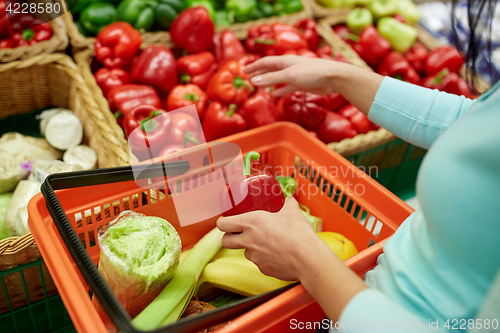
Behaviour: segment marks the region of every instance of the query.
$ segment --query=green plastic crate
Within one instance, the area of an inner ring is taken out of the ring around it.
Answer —
[[[76,332],[69,316],[59,295],[48,296],[45,286],[42,270],[43,258],[36,261],[22,265],[0,272],[0,282],[2,286],[2,291],[6,297],[9,308],[9,311],[0,313],[0,327],[2,333],[17,332],[15,333],[30,332],[42,333],[49,332]],[[24,289],[27,305],[19,308],[13,309],[8,293],[8,287],[5,282],[5,277],[11,274],[19,274],[20,275]],[[30,302],[30,300],[23,271],[37,265],[40,276],[42,280],[44,297],[43,299],[35,302]]]
[[[400,139],[398,139],[383,145],[346,158],[360,168],[389,190],[403,199],[410,197],[415,193],[415,184],[419,168],[426,153],[425,149],[417,147]]]

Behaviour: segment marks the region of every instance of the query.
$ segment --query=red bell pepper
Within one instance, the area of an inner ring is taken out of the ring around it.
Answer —
[[[2,39],[4,40],[0,40],[0,49],[5,48],[13,48],[14,46],[13,42],[9,39]]]
[[[412,48],[405,53],[405,55],[409,62],[412,67],[419,73],[423,74],[424,72],[426,62],[429,55],[429,51],[428,51],[427,47],[420,42],[416,41]]]
[[[318,35],[316,27],[317,25],[315,20],[308,18],[298,22],[293,26],[296,28],[302,33],[308,44],[309,49],[312,51],[316,51],[318,47],[320,39],[319,35]]]
[[[477,96],[470,90],[469,86],[465,80],[458,74],[454,72],[451,72],[443,78],[441,85],[442,91],[449,93],[458,95],[462,95],[470,99],[475,99]]]
[[[377,61],[378,64],[384,56],[391,52],[391,44],[378,33],[377,29],[373,26],[368,26],[363,30],[359,36],[359,44],[363,49],[368,51]]]
[[[240,113],[246,121],[250,129],[266,125],[283,119],[284,117],[283,111],[278,108],[268,89],[259,89],[259,91],[253,96],[247,99],[240,110]]]
[[[377,57],[368,50],[362,47],[360,43],[355,43],[353,46],[354,51],[372,68],[376,69],[379,64],[381,60],[381,59]]]
[[[11,22],[15,22],[20,15],[23,15],[19,12],[15,13],[13,9],[14,4],[18,2],[15,1],[5,0],[0,2],[0,39],[5,38],[10,38],[12,34]],[[7,7],[8,9],[10,5],[11,12],[7,12]]]
[[[206,89],[208,82],[217,69],[218,66],[215,58],[213,54],[207,51],[200,52],[200,53],[184,56],[178,59],[177,64],[177,70],[180,75],[180,80],[182,84],[191,83],[196,85],[202,89]]]
[[[248,30],[248,37],[245,41],[245,45],[248,51],[248,52],[261,55],[265,55],[266,45],[262,43],[256,43],[254,39],[272,39],[273,33],[270,25],[252,25]]]
[[[152,45],[145,48],[136,61],[134,61],[131,71],[131,78],[132,82],[139,83],[152,86],[161,93],[166,93],[177,84],[177,72],[176,61],[171,51],[168,47],[159,45]]]
[[[281,55],[290,50],[299,50],[308,48],[308,44],[306,40],[299,30],[292,26],[280,23],[275,23],[270,26],[270,31],[266,28],[257,29],[255,33],[253,30],[251,36],[249,28],[249,35],[247,46],[252,53],[258,53],[264,55]],[[261,48],[254,46],[256,44],[265,44],[264,48]]]
[[[336,111],[337,110],[341,107],[347,104],[348,104],[348,102],[341,94],[337,93],[330,93],[332,94],[325,95],[323,101],[320,106],[322,106],[328,110],[332,111]]]
[[[96,80],[97,85],[100,87],[103,92],[104,97],[108,98],[108,95],[112,88],[123,85],[129,83],[129,74],[124,70],[120,68],[110,69],[103,67],[96,71],[94,75]]]
[[[286,120],[296,123],[307,129],[315,129],[321,125],[329,111],[323,106],[325,102],[325,98],[326,97],[310,93],[302,92],[296,92],[284,97],[279,102],[279,107],[283,110]]]
[[[95,51],[96,59],[100,61],[105,67],[112,68],[122,68],[132,61],[140,46],[142,41],[141,34],[128,23],[124,22],[115,22],[104,27],[96,37],[95,46]]]
[[[341,108],[338,112],[341,115],[347,118],[351,123],[356,131],[360,133],[367,133],[373,129],[369,120],[367,116],[360,111],[353,105],[349,104]]]
[[[350,63],[349,62],[343,55],[340,50],[333,50],[331,46],[327,45],[321,46],[323,47],[318,48],[316,52],[320,58],[338,61],[346,63]]]
[[[240,63],[243,67],[247,65],[256,61],[261,58],[261,56],[256,54],[245,54],[243,55],[239,55],[230,59],[227,59],[223,61],[219,64],[221,67],[228,63],[229,61],[234,60]]]
[[[227,104],[232,104],[241,105],[255,89],[247,79],[248,75],[244,74],[243,71],[244,66],[234,60],[227,63],[214,74],[208,84],[207,93],[212,100],[223,102]]]
[[[348,44],[353,48],[354,44],[358,41],[358,36],[354,34],[344,25],[339,24],[339,25],[334,26],[332,29],[338,37]]]
[[[407,22],[405,18],[403,18],[405,17],[399,14],[395,14],[397,15],[393,15],[393,18],[397,20],[402,23],[407,24]]]
[[[435,89],[442,90],[441,86],[442,84],[443,78],[449,74],[448,68],[447,70],[446,68],[436,74],[427,76],[428,77],[423,78],[422,82],[422,86],[431,89]]]
[[[384,57],[378,68],[378,73],[382,75],[397,78],[410,83],[415,84],[420,84],[420,77],[418,73],[413,69],[404,55],[398,52],[394,51]]]
[[[189,8],[181,12],[174,20],[170,28],[171,37],[176,46],[185,50],[189,53],[197,53],[203,51],[209,50],[213,42],[215,27],[213,22],[206,8],[202,6],[198,6]]]
[[[26,14],[17,17],[17,20],[13,22],[11,26],[12,32],[11,40],[13,44],[13,47],[29,45],[33,45],[39,42],[49,40],[53,36],[53,32],[52,28],[50,24],[41,19],[35,17],[30,14]]]
[[[203,134],[201,129],[199,126],[199,121],[189,113],[179,112],[173,112],[169,113],[172,123],[172,129],[169,134],[166,141],[167,145],[166,147],[174,145],[178,145],[186,148],[197,145],[203,142]]]
[[[326,116],[324,121],[321,125],[317,130],[318,138],[325,143],[338,142],[344,139],[348,138],[352,138],[357,135],[357,131],[353,127],[351,123],[348,119],[341,115],[337,113],[329,111]]]
[[[432,89],[437,89],[448,93],[465,96],[467,98],[473,99],[478,98],[470,89],[466,81],[460,76],[456,73],[452,72],[450,73],[446,67],[442,71],[435,75],[431,75],[423,79],[422,86]]]
[[[163,146],[167,138],[172,126],[171,120],[166,111],[158,109],[149,105],[139,105],[130,111],[125,118],[124,122],[125,132],[131,150],[137,158],[141,161],[155,157],[157,157]],[[142,130],[136,130],[139,126]]]
[[[175,153],[179,152],[185,149],[185,147],[180,145],[167,145],[166,147],[162,149],[158,156],[164,156]]]
[[[217,102],[212,102],[209,106],[205,114],[202,124],[203,131],[207,142],[244,131],[247,127],[247,123],[241,114],[237,113],[237,106],[234,104],[227,106]]]
[[[296,55],[306,57],[314,58],[318,58],[318,55],[312,51],[308,49],[302,49],[298,50],[289,50],[282,54],[287,55]]]
[[[239,202],[232,208],[231,199],[223,192],[220,196],[220,205],[223,211],[223,216],[232,216],[242,214],[253,211],[262,210],[273,213],[279,212],[285,204],[285,198],[281,186],[277,179],[273,176],[266,173],[262,173],[255,175],[251,175],[251,160],[257,160],[261,157],[257,152],[251,151],[245,155],[244,164],[243,177],[238,178],[232,182],[229,187],[230,194],[235,202]]]
[[[215,34],[213,38],[213,53],[218,63],[220,63],[225,60],[231,59],[238,56],[246,54],[246,51],[243,45],[239,40],[234,34],[234,33],[228,30],[225,30],[220,33]]]
[[[151,86],[132,84],[123,84],[125,85],[118,86],[111,89],[107,97],[110,108],[114,113],[118,123],[123,127],[123,117],[127,115],[134,108],[139,105],[150,105],[158,109],[160,108],[160,100],[155,90]]]
[[[435,74],[446,68],[451,72],[454,72],[458,73],[464,64],[464,60],[462,56],[456,48],[452,46],[441,46],[429,53],[425,66],[425,71],[427,75]]]
[[[197,86],[193,84],[189,84],[185,85],[179,85],[174,87],[171,91],[168,96],[167,103],[167,110],[170,111],[175,110],[195,103],[199,118],[201,119],[205,112],[208,102],[208,95],[202,90]]]

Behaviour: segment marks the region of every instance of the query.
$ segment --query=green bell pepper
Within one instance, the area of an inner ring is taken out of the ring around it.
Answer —
[[[263,17],[271,17],[276,15],[276,13],[273,6],[268,2],[263,1],[259,1],[257,6],[260,11],[261,12]]]
[[[370,4],[370,10],[372,13],[374,17],[378,18],[392,15],[396,12],[398,5],[398,0],[373,0]]]
[[[257,6],[257,0],[226,0],[226,9],[234,13],[234,17],[236,22],[245,22],[251,19],[252,12]]]
[[[234,18],[232,14],[226,10],[217,10],[215,13],[215,25],[218,27],[229,26],[233,24],[234,22]]]
[[[157,24],[161,27],[165,29],[169,28],[173,21],[178,15],[182,11],[185,9],[183,0],[158,0],[156,8],[154,8],[155,20]]]
[[[398,14],[402,15],[405,19],[408,24],[413,25],[419,22],[421,17],[421,14],[419,9],[417,5],[411,0],[399,0],[398,5],[396,12]]]
[[[94,2],[87,7],[81,12],[79,20],[80,23],[83,28],[88,34],[97,35],[100,31],[103,28],[107,25],[116,21],[117,19],[117,11],[114,5],[110,3],[104,2]]]
[[[149,5],[146,1],[142,0],[123,0],[119,5],[117,9],[118,19],[120,21],[124,21],[130,23],[135,29],[140,30],[148,30],[154,23],[155,17],[155,13],[153,9]]]
[[[373,24],[373,18],[371,13],[369,9],[363,8],[356,8],[349,12],[346,18],[346,24],[349,29],[355,34],[360,34],[364,28]]]
[[[202,6],[206,8],[213,20],[214,18],[215,20],[215,7],[213,2],[209,0],[185,0],[186,6],[187,7],[191,7]]]
[[[346,0],[316,0],[319,4],[325,7],[330,8],[339,8],[348,7]]]
[[[278,15],[285,14],[289,14],[297,12],[303,10],[303,5],[301,1],[302,0],[276,0],[275,2],[274,9]]]
[[[417,37],[417,33],[416,29],[395,19],[391,17],[384,17],[379,20],[377,25],[377,29],[382,37],[388,40],[394,50],[404,53],[405,52],[412,47]]]
[[[92,0],[67,0],[67,4],[69,9],[73,16],[77,15],[84,9],[92,3]]]
[[[88,34],[87,33],[83,28],[79,21],[76,21],[74,22],[77,27],[79,32],[85,37],[88,37]]]

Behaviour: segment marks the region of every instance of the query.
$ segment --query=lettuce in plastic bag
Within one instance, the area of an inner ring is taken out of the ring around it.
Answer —
[[[132,318],[141,312],[162,290],[174,274],[178,266],[181,252],[181,240],[175,228],[163,218],[149,216],[131,211],[124,211],[112,222],[108,225],[108,229],[98,235],[98,240],[101,250],[98,270],[125,309]],[[98,301],[94,298],[94,302],[109,331],[116,331],[114,325],[110,322]]]

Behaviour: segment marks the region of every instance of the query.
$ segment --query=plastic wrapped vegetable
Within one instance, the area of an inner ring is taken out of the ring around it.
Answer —
[[[178,266],[181,250],[181,240],[174,227],[164,219],[157,217],[149,216],[131,211],[124,211],[113,221],[109,224],[106,232],[101,232],[98,236],[98,240],[101,250],[98,270],[125,309],[132,318],[142,311],[162,290],[174,274]],[[104,322],[109,331],[117,331],[110,321],[95,297],[93,301]]]
[[[11,234],[9,230],[5,227],[4,222],[5,214],[8,206],[12,198],[13,194],[11,193],[6,193],[4,194],[0,194],[0,240],[4,239],[5,238],[11,237]]]
[[[46,140],[24,136],[18,133],[12,132],[3,135],[0,139],[0,193],[10,192],[15,189],[19,181],[28,174],[28,170],[22,168],[21,164],[41,158],[52,159],[61,159],[62,153],[52,147]]]
[[[40,192],[41,183],[37,181],[24,180],[19,182],[19,184],[14,192],[12,199],[10,202],[5,214],[5,227],[14,235],[18,236],[22,236],[30,232],[26,222],[24,224],[20,214],[17,219],[16,217],[17,213],[25,215],[19,210],[26,207],[33,196]]]
[[[57,160],[42,159],[38,159],[33,163],[31,173],[27,180],[33,181],[44,182],[46,177],[50,174],[65,172],[79,171],[84,169],[80,165],[67,163]]]
[[[282,189],[285,196],[285,198],[290,197],[291,197],[296,193],[298,184],[297,185],[297,181],[292,177],[278,176],[276,178],[280,184]]]

